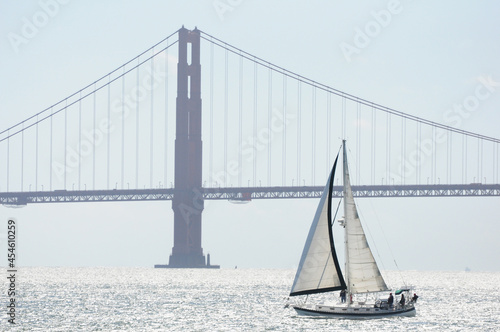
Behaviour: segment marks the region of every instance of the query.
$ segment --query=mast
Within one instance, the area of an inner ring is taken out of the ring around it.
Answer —
[[[344,219],[344,238],[345,252],[344,257],[345,255],[345,265],[344,274],[347,287],[348,304],[350,307],[352,294],[351,293],[351,288],[349,280],[349,258],[348,237],[347,228],[345,224],[348,220]],[[347,196],[347,187],[346,183],[349,181],[348,176],[347,154],[346,151],[346,140],[344,139],[342,144],[343,148],[343,193],[344,201],[343,199],[344,209],[344,215],[348,208],[346,198]]]

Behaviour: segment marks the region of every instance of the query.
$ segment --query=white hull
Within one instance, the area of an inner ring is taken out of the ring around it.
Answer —
[[[316,316],[345,319],[373,319],[393,317],[412,317],[416,315],[416,311],[414,305],[408,305],[403,308],[384,309],[371,307],[357,307],[337,306],[315,305],[307,305],[303,306],[295,305],[293,307],[299,315],[310,316]]]

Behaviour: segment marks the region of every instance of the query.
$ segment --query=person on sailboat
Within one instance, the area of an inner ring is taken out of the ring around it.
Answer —
[[[392,294],[391,292],[387,302],[389,307],[392,307],[393,305],[394,299]]]
[[[344,303],[346,302],[346,292],[345,290],[341,290],[340,294],[341,302]]]
[[[401,294],[401,298],[399,304],[400,302],[401,306],[404,306],[405,304],[405,299],[404,294]]]
[[[411,300],[413,303],[416,303],[418,298],[418,294],[417,296],[415,292]]]

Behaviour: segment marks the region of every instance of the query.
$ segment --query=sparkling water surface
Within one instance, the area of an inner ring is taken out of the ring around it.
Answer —
[[[240,331],[411,331],[500,331],[500,272],[433,272],[410,271],[398,272],[390,271],[383,273],[388,283],[396,287],[401,284],[401,278],[416,286],[419,297],[416,317],[353,321],[297,316],[294,310],[284,307],[296,270],[248,269],[224,269],[218,270],[184,269],[123,268],[109,267],[61,268],[29,267],[19,269],[16,283],[18,308],[15,327],[7,322],[7,281],[3,282],[2,301],[4,310],[0,330],[5,331]],[[337,302],[338,292],[329,297],[325,301]]]

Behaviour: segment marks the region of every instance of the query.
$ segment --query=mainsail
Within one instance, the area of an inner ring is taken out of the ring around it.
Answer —
[[[379,270],[369,246],[362,226],[360,221],[354,200],[351,187],[346,155],[346,148],[344,140],[343,148],[344,188],[344,206],[346,234],[346,276],[348,291],[353,294],[360,293],[375,292],[389,290]]]
[[[309,232],[304,248],[291,291],[290,296],[318,293],[337,290],[345,289],[346,287],[337,258],[333,241],[332,231],[331,204],[331,195],[338,156],[337,156],[329,178],[324,190]]]

